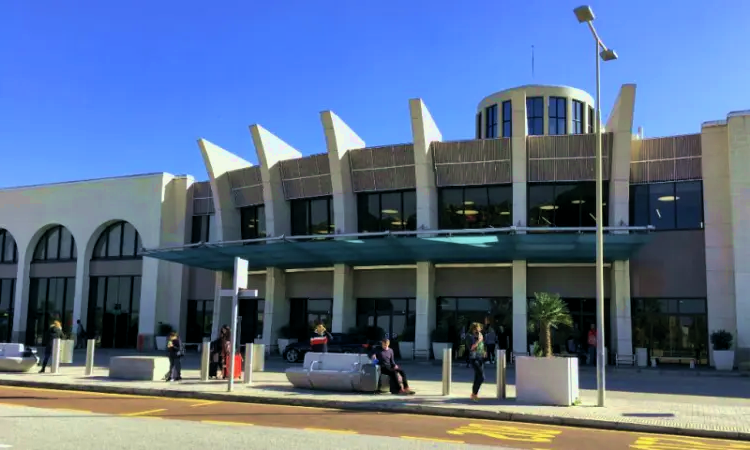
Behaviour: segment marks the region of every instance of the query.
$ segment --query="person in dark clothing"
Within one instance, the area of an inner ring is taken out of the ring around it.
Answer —
[[[167,345],[168,356],[170,364],[170,369],[164,381],[181,381],[181,360],[184,355],[184,347],[176,331],[170,333]]]
[[[474,382],[473,382],[471,399],[474,401],[478,401],[478,393],[485,378],[484,371],[484,365],[486,354],[484,339],[481,332],[482,328],[482,325],[478,323],[473,323],[470,328],[469,337],[470,344],[468,348],[470,353],[469,356],[472,367],[474,371]]]
[[[393,350],[389,347],[390,343],[389,339],[385,338],[381,342],[381,348],[377,350],[372,356],[373,361],[377,361],[381,369],[381,373],[389,377],[390,387],[391,394],[408,395],[413,395],[414,391],[409,388],[408,381],[405,373],[395,362]],[[378,380],[378,392],[380,389],[380,380]]]
[[[310,341],[312,352],[317,353],[327,353],[328,349],[327,343],[332,339],[332,335],[328,332],[323,324],[318,324],[315,329],[311,338]]]
[[[230,362],[232,347],[233,343],[232,342],[231,329],[227,325],[223,326],[220,338],[221,351],[222,371],[224,380],[229,378]]]
[[[56,339],[64,340],[64,334],[62,330],[60,321],[55,320],[47,331],[44,338],[45,351],[41,369],[38,373],[44,373],[47,365],[52,355],[53,345],[53,341]]]

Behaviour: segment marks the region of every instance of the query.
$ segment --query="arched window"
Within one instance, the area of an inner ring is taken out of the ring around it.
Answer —
[[[12,235],[6,230],[0,228],[0,264],[10,264],[17,263],[18,258],[17,253],[17,248],[16,243]]]
[[[37,262],[48,261],[70,261],[77,259],[77,252],[74,238],[70,232],[65,226],[57,225],[46,231],[36,246],[33,257],[33,261]]]
[[[123,259],[140,258],[140,253],[142,245],[140,237],[136,229],[129,223],[125,221],[119,221],[109,226],[102,232],[95,245],[92,259]]]

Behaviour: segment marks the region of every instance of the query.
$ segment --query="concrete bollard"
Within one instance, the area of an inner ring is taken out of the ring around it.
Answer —
[[[54,339],[52,347],[51,364],[50,371],[53,375],[59,373],[60,363],[60,353],[61,339]]]
[[[506,373],[506,351],[498,349],[496,351],[496,374],[497,390],[496,394],[498,399],[506,399],[506,388],[507,384]]]
[[[452,374],[452,348],[448,347],[449,348],[443,349],[443,356],[442,379],[442,396],[448,396],[451,394]]]
[[[93,373],[94,364],[95,346],[96,342],[95,339],[88,339],[87,342],[86,352],[85,369],[85,376],[91,376]]]
[[[265,344],[252,344],[253,350],[253,363],[252,367],[254,372],[263,372],[264,370],[266,349]]]
[[[201,354],[200,377],[201,381],[206,382],[209,378],[210,351],[210,344],[208,340],[204,340],[201,346]]]
[[[690,364],[690,369],[695,369],[695,360],[693,359],[691,359]]]
[[[653,358],[652,356],[651,360],[651,364],[653,368],[657,367],[657,362],[656,358]]]
[[[245,345],[245,356],[244,379],[243,378],[244,384],[248,385],[252,383],[253,373],[255,366],[254,356],[255,350],[255,344],[249,343]]]

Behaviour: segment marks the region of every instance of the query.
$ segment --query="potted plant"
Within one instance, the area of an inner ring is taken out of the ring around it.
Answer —
[[[414,360],[414,354],[415,330],[413,326],[407,326],[402,334],[399,338],[399,343],[400,355],[401,359],[408,360]]]
[[[444,349],[452,347],[452,342],[453,340],[448,328],[444,325],[440,325],[434,329],[431,334],[432,348],[435,360],[443,360],[443,353]]]
[[[534,299],[530,302],[528,310],[529,322],[529,331],[539,333],[539,341],[535,345],[531,356],[516,356],[516,394],[518,402],[546,405],[571,406],[579,401],[578,358],[560,357],[553,357],[552,350],[552,329],[562,326],[572,326],[572,320],[566,303],[557,294],[543,293],[534,293]]]
[[[163,322],[159,322],[157,331],[157,335],[155,339],[156,347],[157,350],[162,350],[166,351],[167,347],[167,339],[170,334],[174,329],[171,325]]]
[[[731,349],[733,341],[733,337],[731,333],[725,330],[719,330],[711,333],[710,340],[713,347],[713,359],[716,370],[725,371],[731,371],[734,367],[734,351]]]
[[[280,355],[283,355],[286,348],[290,343],[294,343],[298,341],[297,337],[299,332],[289,325],[285,325],[279,329],[279,337],[277,340],[278,349]]]

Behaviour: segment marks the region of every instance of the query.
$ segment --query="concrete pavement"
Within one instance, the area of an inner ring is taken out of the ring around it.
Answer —
[[[266,372],[254,374],[253,386],[237,385],[236,391],[228,395],[225,382],[201,383],[198,378],[196,357],[186,359],[185,382],[177,384],[115,381],[106,378],[106,368],[99,367],[93,377],[84,378],[82,367],[64,367],[60,376],[28,374],[21,375],[0,374],[0,384],[28,385],[98,391],[274,404],[286,404],[335,408],[405,412],[482,419],[493,419],[673,434],[750,440],[750,379],[737,377],[720,378],[637,374],[633,371],[613,371],[608,376],[608,404],[606,408],[595,408],[595,377],[593,371],[581,370],[582,406],[566,408],[519,405],[514,400],[513,370],[509,368],[508,400],[494,400],[494,372],[490,370],[482,393],[487,399],[477,404],[469,402],[471,370],[454,367],[453,397],[440,396],[440,368],[430,365],[404,364],[417,395],[409,398],[294,390],[288,383],[283,373],[286,363],[271,359],[266,362]]]

